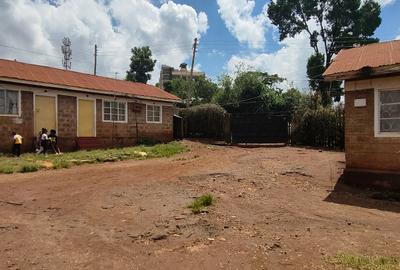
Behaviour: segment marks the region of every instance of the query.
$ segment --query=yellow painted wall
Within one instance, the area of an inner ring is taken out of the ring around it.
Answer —
[[[78,102],[78,137],[95,137],[95,126],[94,115],[95,117],[94,111],[95,113],[94,106],[94,101],[92,100],[81,100],[81,98]]]
[[[55,97],[43,96],[36,95],[35,98],[35,135],[39,133],[39,130],[40,132],[42,128],[45,128],[49,130],[54,129],[56,129],[56,99]]]

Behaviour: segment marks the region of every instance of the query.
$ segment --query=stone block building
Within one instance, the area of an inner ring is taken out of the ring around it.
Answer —
[[[136,144],[139,139],[151,139],[156,141],[167,142],[173,140],[173,117],[175,103],[180,102],[179,98],[156,87],[140,83],[136,83],[48,67],[0,59],[0,152],[9,152],[11,148],[11,132],[16,131],[24,137],[23,151],[34,151],[37,134],[42,128],[55,129],[59,137],[61,151],[70,151],[79,149],[127,146]]]
[[[400,188],[400,40],[388,42],[378,43],[341,51],[336,57],[324,74],[326,80],[345,80],[345,141],[346,163],[345,180],[359,185],[371,185],[389,188]]]

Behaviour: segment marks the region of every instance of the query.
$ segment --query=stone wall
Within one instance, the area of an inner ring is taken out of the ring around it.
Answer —
[[[391,77],[386,79],[382,78],[371,80],[358,81],[350,82],[346,82],[345,103],[345,136],[346,158],[346,169],[378,171],[400,172],[400,137],[375,137],[375,107],[374,94],[375,89],[392,89],[396,85],[400,90],[400,77]],[[354,107],[354,99],[366,99],[366,107]]]
[[[85,144],[93,148],[112,147],[131,146],[137,143],[138,138],[152,139],[157,141],[166,142],[173,140],[173,120],[174,106],[163,102],[162,111],[162,123],[158,124],[152,123],[146,123],[146,104],[140,103],[128,102],[128,123],[121,123],[103,122],[102,117],[103,110],[102,105],[102,99],[111,98],[105,95],[95,95],[64,90],[57,90],[46,88],[3,83],[1,86],[7,89],[21,91],[21,117],[17,116],[0,116],[0,152],[10,152],[12,145],[11,131],[15,131],[21,134],[24,138],[24,142],[22,150],[25,152],[34,151],[35,147],[36,134],[34,134],[34,118],[33,93],[40,94],[53,94],[57,95],[57,129],[61,151],[72,151],[77,149],[80,141],[77,137],[77,97],[84,98],[96,98],[96,138],[85,138]],[[130,101],[126,97],[120,100]]]
[[[12,142],[13,144],[11,132],[14,131],[20,134],[24,139],[23,141],[22,152],[25,152],[34,150],[34,143],[33,132],[34,128],[33,109],[33,96],[32,92],[21,91],[21,116],[0,116],[0,152],[11,152]]]

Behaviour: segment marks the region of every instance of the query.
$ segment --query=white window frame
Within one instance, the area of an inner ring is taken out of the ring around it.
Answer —
[[[13,91],[18,93],[18,113],[16,114],[0,114],[1,117],[5,116],[6,117],[21,117],[21,111],[22,113],[21,107],[22,103],[21,105],[21,92],[20,90],[6,89],[1,88],[0,91],[2,90],[7,91]]]
[[[123,101],[107,99],[103,99],[102,102],[102,121],[108,123],[128,123],[128,103],[127,101]],[[104,110],[105,108],[104,103],[106,102],[113,102],[124,103],[125,105],[125,121],[115,121],[111,120],[112,118],[111,111],[110,114],[110,120],[105,120],[104,117]]]
[[[381,132],[380,129],[380,120],[381,122],[380,113],[380,104],[381,106],[380,98],[380,94],[381,92],[394,91],[399,91],[400,89],[400,88],[397,88],[393,89],[375,89],[374,94],[375,107],[374,109],[375,127],[374,129],[375,133],[375,137],[384,137],[388,138],[393,137],[400,137],[400,132]]]
[[[162,123],[162,119],[163,111],[162,112],[163,107],[162,105],[156,104],[146,104],[146,123],[147,123],[161,124]],[[148,108],[149,106],[158,107],[160,108],[160,120],[158,121],[149,121],[148,118],[149,109]]]

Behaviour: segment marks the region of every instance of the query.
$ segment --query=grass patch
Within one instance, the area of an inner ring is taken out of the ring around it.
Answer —
[[[361,270],[400,270],[400,260],[396,258],[392,257],[376,256],[365,256],[351,255],[342,253],[330,258],[329,257],[329,262],[336,265],[341,266],[352,269]]]
[[[212,195],[209,194],[205,195],[200,196],[202,197],[197,198],[187,206],[190,208],[192,212],[192,213],[197,214],[201,213],[204,209],[205,208],[212,205],[214,203],[214,199]]]
[[[22,173],[35,172],[39,170],[39,166],[37,164],[33,163],[25,163],[27,164],[22,164],[19,169],[18,171]]]
[[[86,151],[81,151],[65,153],[58,155],[51,154],[46,156],[42,155],[38,155],[30,153],[24,154],[19,158],[4,156],[0,156],[0,173],[31,172],[41,169],[53,169],[68,168],[72,166],[86,164],[109,162],[134,159],[138,160],[165,157],[170,157],[176,154],[184,152],[188,150],[186,146],[178,142],[173,142],[166,144],[159,144],[151,146],[140,145],[140,146],[121,148]]]
[[[0,168],[0,173],[5,174],[10,174],[14,173],[14,167],[13,167],[9,165],[6,165]]]

